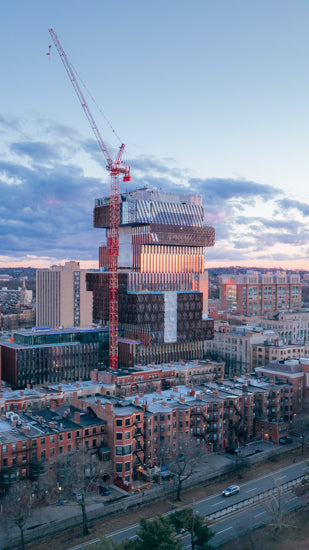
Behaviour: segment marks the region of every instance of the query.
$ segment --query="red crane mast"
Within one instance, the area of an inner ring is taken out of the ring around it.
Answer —
[[[70,63],[54,30],[51,28],[49,32],[75,91],[84,111],[102,152],[107,162],[106,169],[111,173],[110,196],[110,221],[108,241],[109,255],[109,268],[110,272],[109,279],[109,369],[118,369],[118,267],[119,245],[119,174],[123,174],[123,181],[127,182],[131,180],[130,171],[130,166],[122,164],[122,158],[124,151],[125,145],[121,144],[115,161],[113,161],[101,135],[85,99],[78,82],[77,77]]]

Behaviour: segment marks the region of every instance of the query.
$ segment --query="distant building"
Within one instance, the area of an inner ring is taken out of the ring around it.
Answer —
[[[274,311],[276,312],[286,310],[301,310],[301,287],[300,276],[296,274],[287,275],[283,273],[259,275],[253,272],[249,272],[244,275],[222,275],[219,277],[220,285],[221,309],[224,310],[247,315],[263,315]]]
[[[64,330],[36,329],[15,332],[13,341],[5,342],[0,342],[0,362],[2,369],[2,379],[15,388],[23,388],[29,385],[35,385],[49,383],[60,383],[64,381],[88,380],[92,371],[99,368],[107,362],[109,333],[108,329],[97,329],[93,328],[85,329],[65,329]]]
[[[262,344],[266,341],[272,341],[278,337],[273,331],[267,331],[249,326],[230,326],[227,324],[219,325],[212,340],[204,342],[205,354],[213,359],[225,361],[225,376],[229,376],[252,371],[252,344]]]
[[[204,210],[199,196],[164,192],[145,188],[122,194],[120,198],[119,257],[119,273],[118,277],[119,295],[119,326],[124,328],[126,341],[119,342],[119,366],[132,366],[139,363],[143,364],[196,359],[203,357],[203,341],[213,336],[213,321],[208,318],[208,275],[204,270],[204,257],[205,247],[214,245],[214,229],[204,224]],[[94,227],[106,229],[106,243],[99,249],[100,272],[87,273],[87,288],[93,291],[94,320],[104,325],[108,323],[109,315],[109,251],[108,247],[109,229],[109,198],[96,199],[94,211]]]
[[[284,361],[290,359],[305,358],[309,358],[309,344],[304,345],[298,344],[283,344],[282,341],[275,340],[273,343],[264,343],[252,344],[252,367],[253,371],[257,367],[263,366],[264,367],[273,361]]]
[[[39,269],[36,273],[36,300],[37,304],[36,321],[36,326],[47,326],[53,328],[92,327],[92,293],[86,291],[86,270],[81,270],[79,262],[70,261],[65,263],[64,266],[53,266],[48,269]]]

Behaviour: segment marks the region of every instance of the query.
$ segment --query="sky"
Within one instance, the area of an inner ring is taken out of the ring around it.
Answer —
[[[309,270],[309,154],[309,71],[309,0],[158,0],[152,3],[141,0],[54,0],[50,3],[39,0],[0,0],[1,14],[0,30],[1,96],[0,123],[0,267],[21,266],[44,267],[70,260],[80,260],[82,267],[98,267],[98,245],[104,238],[102,230],[92,228],[92,212],[95,198],[109,195],[110,178],[104,158],[47,30],[53,28],[77,74],[94,119],[113,159],[122,141],[126,145],[124,161],[131,165],[132,183],[120,183],[121,192],[146,186],[202,195],[206,223],[216,229],[216,245],[206,251],[206,266],[251,266]]]

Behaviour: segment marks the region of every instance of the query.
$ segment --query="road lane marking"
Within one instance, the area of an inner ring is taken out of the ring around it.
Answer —
[[[233,526],[231,526],[225,529],[215,533],[217,535],[222,533],[231,529],[233,529]]]
[[[287,477],[285,474],[284,476],[278,477],[276,477],[276,481],[278,481]]]
[[[261,512],[255,515],[254,517],[256,518],[266,513],[267,512],[262,511],[264,512]]]
[[[248,493],[249,493],[249,492],[257,490],[257,487],[251,489],[249,489],[245,492]]]

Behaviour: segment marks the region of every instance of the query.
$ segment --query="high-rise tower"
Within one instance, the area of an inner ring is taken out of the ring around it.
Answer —
[[[52,328],[61,327],[65,328],[80,327],[92,327],[92,298],[91,293],[87,292],[85,279],[86,275],[86,270],[81,270],[79,262],[69,261],[63,265],[59,265],[46,269],[38,269],[36,273],[36,299],[37,303],[36,312],[36,322],[37,326],[47,326]]]
[[[172,193],[145,188],[120,195],[119,252],[119,325],[125,329],[126,339],[119,339],[119,366],[127,366],[138,363],[165,362],[176,360],[197,359],[203,356],[203,341],[213,336],[213,322],[208,319],[208,285],[207,274],[204,270],[204,257],[205,247],[214,246],[214,228],[204,225],[204,212],[201,197],[188,194]],[[110,211],[110,198],[106,197],[95,200],[94,217],[94,227],[106,229],[106,240],[99,249],[99,260],[100,272],[87,273],[87,288],[93,291],[94,320],[105,325],[109,320],[108,279],[109,258],[108,249]]]

